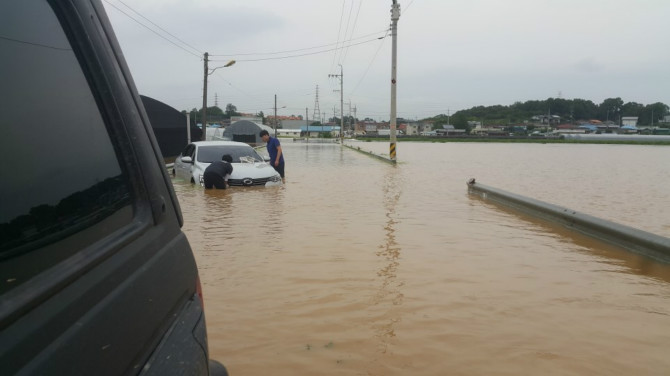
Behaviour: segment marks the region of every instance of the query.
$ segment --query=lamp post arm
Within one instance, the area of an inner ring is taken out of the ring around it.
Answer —
[[[208,72],[208,75],[210,75],[214,73],[214,71],[220,68],[227,67],[229,67],[235,64],[236,61],[234,60],[229,61],[229,62],[222,66],[216,67],[212,69]]]

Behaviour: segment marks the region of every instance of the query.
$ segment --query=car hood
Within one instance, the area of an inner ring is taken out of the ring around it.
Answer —
[[[278,174],[274,168],[267,163],[263,162],[258,162],[254,163],[231,163],[233,167],[233,171],[230,178],[233,179],[242,179],[247,178],[258,179],[269,178]],[[196,177],[204,173],[204,170],[211,164],[198,162],[195,167],[196,167],[193,172]]]
[[[233,172],[231,175],[231,179],[235,179],[252,178],[254,179],[267,178],[278,174],[273,167],[266,163],[233,163]]]

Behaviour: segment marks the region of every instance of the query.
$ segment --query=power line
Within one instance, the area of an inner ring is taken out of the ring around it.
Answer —
[[[374,55],[365,71],[363,75],[349,95],[353,95],[353,94],[357,89],[366,76],[369,70],[376,58],[383,45],[383,39],[385,39],[388,35],[388,30],[387,33],[382,39],[382,41],[377,49],[377,50]]]
[[[358,7],[356,16],[354,20],[354,23],[352,27],[351,34],[353,36],[357,23],[358,18],[362,4],[362,0],[359,3],[359,7]],[[347,49],[344,54],[344,56],[341,61],[341,63],[345,63],[344,62],[348,53],[348,49]],[[345,39],[346,37],[346,32],[345,34]]]
[[[376,38],[356,43],[347,45],[347,46],[338,47],[330,49],[308,53],[275,57],[262,58],[254,59],[236,59],[236,61],[252,62],[256,61],[279,60],[284,59],[300,57],[313,55],[320,54],[333,51],[339,49],[351,47],[367,43],[373,42],[377,40],[385,38],[385,36],[383,37]],[[212,61],[225,61],[223,60],[209,60]]]
[[[349,26],[351,19],[351,14],[353,10],[354,1],[352,0],[346,26],[344,36],[345,40],[347,38],[347,34],[349,30]],[[342,50],[340,50],[339,55],[338,64],[342,64],[343,63],[342,58],[343,54]]]
[[[25,41],[20,40],[2,36],[0,36],[0,39],[2,39],[10,41],[17,43],[25,44],[39,47],[65,51],[71,51],[71,48],[67,48],[52,46],[36,43]]]
[[[131,7],[122,1],[118,0],[118,1],[129,9],[133,11],[133,12],[152,24],[167,34],[171,36],[180,42],[184,45],[190,48],[194,51],[203,56],[203,52],[198,50],[198,49],[185,42],[176,36],[172,34],[155,23],[135,10]]]
[[[150,28],[122,10],[118,7],[107,0],[104,0],[105,2],[119,11],[143,27],[170,43],[186,52],[201,59],[201,55],[196,54],[191,51],[190,51],[179,45]]]
[[[322,45],[311,47],[290,50],[270,52],[243,53],[221,54],[211,54],[208,56],[225,57],[241,56],[264,55],[272,55],[281,54],[311,50],[319,48],[328,47],[333,45],[337,45],[341,42],[337,41],[339,42]],[[388,29],[382,30],[343,41],[342,43],[349,42],[364,38],[384,32],[388,33]]]
[[[336,46],[337,48],[337,44],[339,44],[341,30],[342,22],[346,0],[343,0],[341,15],[340,21],[339,24],[337,41]],[[335,61],[337,56],[337,52],[336,52],[333,57],[333,60],[331,64],[331,69],[330,69],[332,72],[334,65],[335,67]]]
[[[415,0],[411,0],[407,6],[405,7],[404,11],[405,15],[407,11],[414,1]]]

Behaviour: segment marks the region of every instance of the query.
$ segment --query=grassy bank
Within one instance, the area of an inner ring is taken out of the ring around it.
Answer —
[[[476,142],[480,143],[484,142],[497,143],[540,143],[545,144],[549,143],[564,144],[616,144],[639,145],[657,145],[670,146],[670,141],[663,140],[655,141],[643,140],[639,141],[621,140],[583,140],[573,139],[551,138],[512,137],[438,137],[433,136],[429,137],[398,137],[397,142],[430,142],[434,143],[457,142]],[[388,142],[389,138],[379,137],[357,138],[361,141],[384,141]]]

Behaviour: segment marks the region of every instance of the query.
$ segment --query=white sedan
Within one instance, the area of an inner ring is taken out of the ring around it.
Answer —
[[[252,147],[245,143],[232,141],[200,141],[189,144],[175,160],[173,170],[173,176],[195,183],[203,184],[202,176],[205,170],[212,162],[220,160],[224,154],[230,154],[233,160],[233,171],[228,181],[230,186],[277,186],[282,184],[282,180],[279,174]]]

